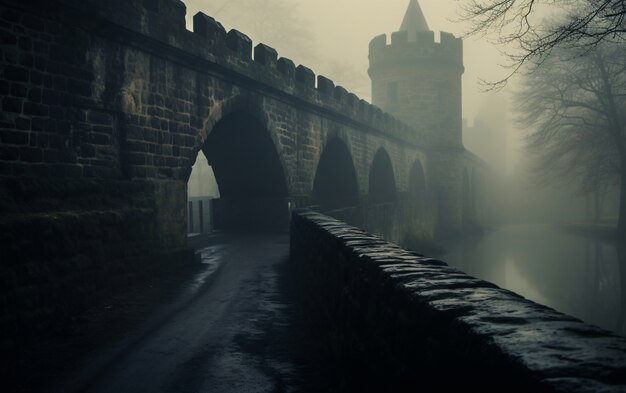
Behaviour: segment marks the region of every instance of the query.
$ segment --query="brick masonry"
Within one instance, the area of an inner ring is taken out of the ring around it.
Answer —
[[[295,212],[291,222],[291,263],[301,276],[299,282],[312,328],[324,337],[328,347],[336,356],[342,355],[341,366],[354,369],[355,375],[380,383],[387,390],[412,391],[415,387],[427,391],[474,390],[484,392],[622,392],[626,390],[626,339],[525,299],[516,294],[448,267],[444,262],[423,257],[335,219],[306,210]]]
[[[416,131],[322,76],[317,77],[311,70],[279,56],[271,47],[261,44],[254,46],[245,35],[235,30],[226,32],[218,22],[203,14],[194,15],[194,32],[185,30],[185,6],[178,0],[87,1],[69,0],[42,1],[28,0],[18,4],[14,2],[2,2],[2,81],[0,85],[3,113],[0,131],[0,174],[6,176],[29,176],[128,179],[144,179],[170,185],[165,187],[182,193],[196,156],[216,124],[227,115],[245,112],[254,116],[266,128],[280,158],[290,197],[298,204],[304,203],[310,195],[319,158],[327,142],[339,137],[349,149],[356,170],[360,196],[368,195],[368,176],[375,154],[383,148],[391,157],[398,193],[406,192],[410,167],[418,159],[425,170],[431,192],[452,218],[445,223],[449,230],[459,230],[460,186],[442,180],[441,172],[459,172],[462,166],[481,167],[465,158],[468,153],[461,148],[443,152],[429,150],[433,142],[432,132]],[[160,220],[174,225],[162,228],[165,243],[181,245],[184,229],[183,196],[159,208]]]
[[[415,231],[431,238],[438,227],[457,232],[461,224],[461,168],[470,166],[481,169],[462,148],[444,150],[434,149],[431,134],[419,132],[302,65],[297,65],[262,43],[254,46],[248,37],[236,30],[226,31],[219,22],[201,13],[193,17],[193,31],[186,30],[184,3],[176,0],[0,0],[0,211],[2,215],[2,284],[0,299],[6,348],[16,344],[11,338],[30,325],[42,332],[58,322],[54,316],[72,314],[52,307],[53,299],[78,299],[86,302],[110,281],[124,281],[125,270],[137,272],[150,265],[150,256],[186,247],[186,183],[199,150],[206,148],[212,132],[227,116],[250,115],[266,131],[278,157],[287,189],[285,206],[309,206],[316,171],[323,149],[334,138],[340,139],[348,149],[356,173],[359,201],[356,211],[346,213],[354,222],[396,241]],[[383,148],[390,158],[398,197],[391,206],[372,206],[368,200],[370,172],[374,157]],[[429,203],[417,210],[408,189],[410,169],[418,160],[424,169]],[[448,212],[446,222],[439,222],[440,211]]]

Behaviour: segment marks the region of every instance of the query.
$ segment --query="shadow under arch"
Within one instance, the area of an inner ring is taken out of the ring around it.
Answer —
[[[425,207],[427,199],[427,194],[425,173],[422,164],[418,158],[412,165],[410,169],[409,175],[408,188],[409,196],[413,205],[417,207],[418,212]]]
[[[288,225],[288,191],[284,169],[274,142],[271,137],[265,121],[252,111],[250,106],[242,105],[245,101],[234,101],[226,113],[222,108],[219,120],[210,122],[211,129],[207,129],[201,149],[213,170],[219,190],[220,198],[214,201],[214,220],[216,229],[244,231],[286,230]]]
[[[392,164],[389,156],[384,148],[379,148],[375,155],[371,166],[369,176],[369,193],[370,201],[374,203],[388,203],[395,202],[397,196],[395,178]]]
[[[337,137],[333,137],[326,145],[320,157],[316,171],[313,187],[312,194],[313,203],[321,206],[323,210],[335,209],[345,207],[355,207],[358,203],[358,189],[357,176],[352,157],[344,141]]]

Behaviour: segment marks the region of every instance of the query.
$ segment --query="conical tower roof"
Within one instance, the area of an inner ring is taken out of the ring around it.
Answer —
[[[423,31],[428,31],[430,30],[420,6],[417,0],[410,0],[410,2],[405,15],[401,26],[399,31],[408,31],[410,37],[414,37],[416,32]]]

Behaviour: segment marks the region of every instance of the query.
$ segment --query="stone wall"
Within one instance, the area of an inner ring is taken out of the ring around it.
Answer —
[[[184,248],[166,250],[160,245],[155,212],[154,184],[149,182],[107,181],[87,181],[79,179],[0,178],[0,289],[0,346],[3,364],[2,376],[27,361],[39,344],[39,340],[66,334],[72,330],[77,318],[88,308],[101,301],[104,297],[174,264],[180,265],[193,259],[193,254]]]
[[[225,117],[244,113],[254,117],[267,131],[278,154],[291,199],[308,203],[319,158],[326,143],[333,138],[340,138],[348,147],[357,172],[360,194],[367,194],[369,169],[378,149],[384,148],[392,159],[398,191],[405,191],[409,167],[418,159],[428,168],[428,158],[421,135],[391,116],[306,67],[280,56],[265,43],[254,46],[248,37],[236,30],[227,31],[213,18],[200,13],[193,17],[193,32],[185,29],[185,5],[177,0],[26,0],[22,2],[0,2],[2,45],[0,96],[3,111],[0,126],[0,176],[148,180],[157,183],[164,194],[157,197],[165,204],[158,207],[159,221],[171,224],[160,228],[163,243],[178,246],[184,245],[185,185],[193,163],[216,125]]]
[[[338,361],[340,372],[351,371],[367,388],[406,391],[449,391],[455,389],[502,392],[616,392],[626,390],[626,340],[544,306],[531,302],[516,294],[451,268],[441,261],[426,258],[326,216],[308,211],[296,211],[291,221],[291,262],[298,275],[307,314],[311,316],[311,328],[321,334],[329,349],[342,360]]]

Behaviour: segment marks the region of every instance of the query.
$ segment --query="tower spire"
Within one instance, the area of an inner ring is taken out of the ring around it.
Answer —
[[[430,30],[420,6],[417,0],[410,0],[408,7],[401,26],[399,31],[406,31],[409,33],[409,37],[415,37],[416,32],[423,31],[428,31]]]

